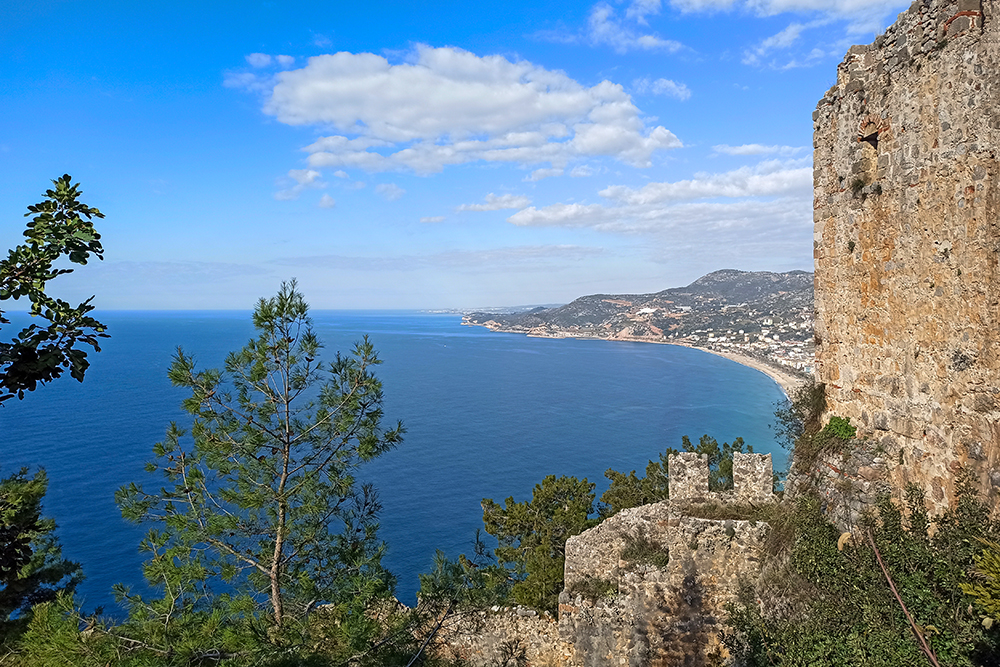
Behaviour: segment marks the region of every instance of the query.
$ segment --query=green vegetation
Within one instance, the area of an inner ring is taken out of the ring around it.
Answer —
[[[146,596],[119,586],[116,592],[130,613],[122,623],[82,614],[68,594],[36,607],[12,662],[27,665],[199,665],[203,664],[264,665],[319,664],[404,665],[424,648],[417,645],[430,630],[423,614],[401,608],[392,596],[394,579],[380,564],[385,547],[377,538],[379,504],[373,487],[355,483],[356,468],[400,443],[403,427],[382,428],[382,385],[371,371],[380,361],[366,338],[352,352],[323,365],[304,299],[292,281],[270,299],[261,299],[252,315],[258,337],[227,357],[224,370],[196,370],[192,359],[179,350],[169,373],[170,381],[191,391],[183,406],[194,417],[190,436],[172,423],[146,470],[163,476],[152,492],[133,482],[115,496],[126,519],[153,526],[139,548],[149,555],[143,572],[156,594]],[[437,589],[455,599],[454,581],[437,572]],[[437,613],[436,599],[429,594],[427,613]]]
[[[59,377],[68,369],[71,376],[81,382],[89,365],[86,352],[76,344],[90,345],[96,352],[100,350],[98,339],[106,337],[105,326],[87,314],[93,310],[90,299],[76,306],[46,294],[49,280],[74,271],[69,268],[54,268],[55,263],[63,258],[74,264],[85,265],[92,254],[103,260],[103,247],[91,219],[105,217],[100,211],[77,201],[82,192],[67,174],[53,181],[55,188],[45,191],[46,200],[29,207],[25,217],[33,216],[23,233],[26,242],[10,250],[7,258],[0,261],[0,301],[29,299],[31,315],[49,321],[44,327],[33,324],[21,330],[11,342],[0,342],[0,403],[16,396],[23,399],[24,393]],[[0,308],[0,325],[10,324]]]
[[[0,404],[16,396],[22,400],[26,393],[59,377],[68,369],[72,378],[82,381],[89,364],[85,350],[77,349],[78,342],[99,351],[98,338],[107,337],[104,325],[87,315],[94,309],[89,300],[75,307],[46,293],[49,281],[73,270],[53,267],[63,257],[71,263],[85,265],[92,254],[101,259],[104,251],[91,219],[104,217],[100,211],[77,201],[82,192],[67,174],[53,181],[54,189],[47,190],[43,202],[27,207],[30,218],[23,233],[26,242],[10,250],[7,257],[0,261],[0,302],[28,298],[32,315],[48,322],[47,326],[30,325],[21,330],[11,342],[0,342]],[[49,483],[43,469],[30,476],[26,468],[0,480],[0,644],[9,651],[33,617],[33,606],[53,601],[60,595],[70,595],[83,577],[79,564],[63,559],[61,548],[54,535],[55,521],[41,516],[42,502]],[[0,325],[10,324],[0,308]]]
[[[514,581],[511,591],[512,598],[517,603],[555,614],[563,584],[566,540],[597,524],[599,520],[591,517],[594,511],[594,484],[571,477],[549,475],[533,488],[532,500],[519,503],[509,496],[502,507],[491,499],[482,499],[483,517],[486,531],[497,538],[499,544],[495,551],[497,561],[509,570]]]
[[[826,408],[825,385],[818,383],[810,382],[802,385],[789,396],[789,400],[779,405],[775,412],[776,421],[772,426],[776,433],[776,438],[782,446],[793,451],[792,466],[796,472],[807,474],[812,471],[819,458],[827,453],[842,454],[849,450],[858,430],[847,419],[833,415],[824,426],[821,419]]]
[[[575,582],[569,586],[567,590],[570,596],[581,596],[586,599],[591,600],[597,600],[601,598],[608,598],[613,596],[618,593],[617,585],[612,581],[594,577],[587,576]]]
[[[818,497],[800,497],[790,517],[783,544],[769,544],[770,573],[755,589],[748,584],[731,610],[734,631],[725,637],[726,645],[750,667],[778,665],[908,666],[928,663],[927,650],[935,655],[941,665],[995,665],[1000,657],[1000,635],[974,611],[971,598],[961,593],[981,546],[977,539],[997,537],[1000,526],[989,518],[989,508],[967,486],[960,491],[956,508],[934,518],[932,532],[922,493],[912,486],[907,492],[907,520],[898,506],[883,497],[852,534],[843,535],[823,517]]]
[[[858,178],[853,179],[850,185],[850,189],[852,193],[852,196],[857,197],[858,195],[863,189],[867,184],[865,180],[860,177],[856,177]]]
[[[41,517],[41,506],[48,484],[44,471],[40,470],[29,478],[27,468],[0,480],[0,577],[0,644],[15,639],[22,633],[31,617],[31,609],[34,605],[53,600],[61,593],[71,594],[83,577],[79,564],[63,559],[60,546],[54,535],[55,521]]]
[[[644,534],[637,537],[629,537],[624,548],[621,553],[621,560],[639,564],[650,565],[660,569],[666,568],[669,563],[669,550],[652,541]]]

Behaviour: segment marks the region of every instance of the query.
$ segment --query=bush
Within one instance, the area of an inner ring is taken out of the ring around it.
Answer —
[[[586,599],[591,600],[597,600],[601,598],[610,598],[617,594],[617,585],[612,581],[595,577],[585,576],[584,578],[573,583],[567,588],[567,592],[572,596],[581,596]]]
[[[638,537],[628,536],[625,547],[619,556],[622,560],[645,565],[651,565],[660,569],[665,569],[669,563],[669,550],[664,546],[654,543],[645,534]]]
[[[1000,633],[985,627],[962,589],[979,550],[978,538],[997,539],[999,526],[989,519],[989,508],[965,487],[960,493],[956,508],[934,518],[938,530],[931,536],[922,492],[911,486],[907,491],[907,521],[899,507],[884,496],[855,533],[846,537],[822,515],[820,498],[808,496],[800,498],[790,522],[795,533],[787,556],[770,562],[771,578],[782,585],[745,587],[730,611],[733,630],[723,638],[732,653],[749,667],[805,665],[909,666],[927,663],[906,614],[894,596],[876,557],[880,556],[919,633],[924,637],[942,665],[995,665],[1000,659]]]

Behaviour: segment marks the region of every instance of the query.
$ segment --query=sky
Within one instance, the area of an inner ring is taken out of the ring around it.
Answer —
[[[19,243],[27,205],[40,201],[51,180],[68,172],[106,217],[98,222],[106,257],[50,284],[51,293],[71,301],[94,295],[98,309],[251,309],[259,297],[273,295],[282,281],[295,278],[312,307],[328,309],[448,309],[562,303],[591,293],[646,293],[683,285],[717,269],[786,271],[812,268],[812,113],[851,44],[869,43],[910,4],[891,0],[672,0],[392,2],[146,2],[14,0],[0,6],[0,249]]]

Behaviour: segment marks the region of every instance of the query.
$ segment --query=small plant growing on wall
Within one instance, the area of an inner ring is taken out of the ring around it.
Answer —
[[[854,197],[857,197],[858,195],[866,185],[865,180],[859,177],[853,180],[850,185],[851,192]]]
[[[847,246],[850,253],[853,253],[855,249],[856,245],[854,241],[853,240],[848,242]]]

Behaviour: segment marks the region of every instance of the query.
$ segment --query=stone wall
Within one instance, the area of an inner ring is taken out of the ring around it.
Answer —
[[[436,657],[452,660],[460,660],[474,667],[501,666],[512,667],[517,663],[509,658],[521,650],[531,667],[559,667],[567,663],[571,654],[571,648],[560,639],[558,624],[549,614],[541,614],[529,608],[518,607],[495,607],[489,610],[464,612],[445,621],[435,638],[431,651]]]
[[[565,589],[559,599],[559,634],[570,650],[567,664],[575,667],[679,665],[704,666],[718,664],[723,652],[718,636],[725,622],[725,605],[734,598],[740,583],[753,581],[759,573],[759,553],[767,528],[765,523],[742,520],[715,520],[690,516],[739,502],[773,503],[771,455],[736,455],[733,492],[722,494],[708,492],[708,460],[690,452],[669,457],[671,500],[623,511],[566,542]],[[628,549],[639,541],[670,560],[656,564]]]
[[[814,114],[815,264],[817,380],[826,384],[829,413],[847,417],[877,446],[891,486],[898,492],[910,481],[922,486],[935,510],[948,506],[959,471],[968,470],[995,498],[1000,482],[1000,337],[1000,207],[1000,163],[1000,0],[917,0],[873,45],[852,47],[838,69],[837,84],[824,96]]]

